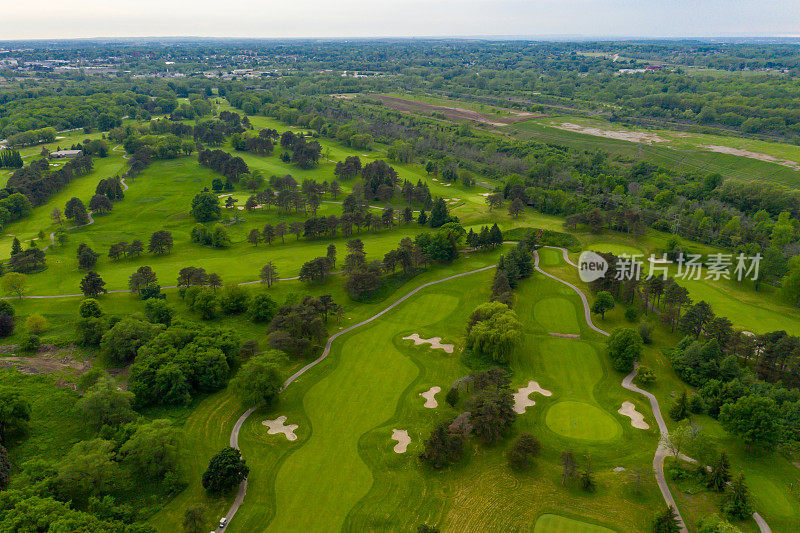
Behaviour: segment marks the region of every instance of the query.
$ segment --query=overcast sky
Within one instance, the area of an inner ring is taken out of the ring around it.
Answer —
[[[800,0],[101,0],[25,0],[19,1],[4,0],[0,13],[0,39],[148,36],[194,36],[279,38],[294,37],[457,36],[475,36],[484,35],[622,37],[745,36],[800,36]]]

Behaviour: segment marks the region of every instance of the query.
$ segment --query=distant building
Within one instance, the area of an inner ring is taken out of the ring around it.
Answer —
[[[52,159],[73,158],[78,156],[82,154],[82,150],[61,150],[59,151],[55,151],[50,153],[49,157]]]

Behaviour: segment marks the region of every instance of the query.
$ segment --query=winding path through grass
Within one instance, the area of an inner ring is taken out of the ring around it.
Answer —
[[[496,264],[453,275],[423,284],[409,292],[379,312],[360,322],[338,332],[330,336],[321,355],[315,360],[305,366],[286,379],[280,390],[283,390],[309,370],[324,360],[330,353],[332,344],[336,339],[381,317],[424,289],[428,287],[465,276],[483,272],[495,268]],[[243,424],[257,408],[253,407],[244,412],[234,425],[230,439],[230,445],[238,450],[238,443],[239,433]],[[232,520],[244,500],[247,489],[247,480],[245,479],[240,485],[234,502],[226,515],[228,522]],[[224,528],[218,528],[217,532],[221,533]]]
[[[625,389],[644,395],[650,402],[652,411],[658,425],[661,436],[661,440],[654,456],[653,463],[653,468],[658,486],[666,503],[674,508],[683,532],[689,533],[687,529],[664,476],[663,465],[665,457],[672,455],[666,444],[669,439],[669,432],[661,412],[657,398],[651,393],[632,384],[638,369],[638,363],[632,372],[623,379],[622,385]],[[539,253],[534,250],[534,267],[536,271],[573,289],[581,298],[584,308],[587,325],[604,336],[609,336],[609,333],[595,326],[592,321],[590,307],[587,297],[578,287],[543,270],[539,266]],[[771,533],[771,529],[759,513],[754,512],[753,517],[762,533]],[[565,262],[577,268],[576,264],[570,260],[567,250],[561,247],[545,246],[562,252]],[[680,458],[692,462],[696,461],[681,454]]]

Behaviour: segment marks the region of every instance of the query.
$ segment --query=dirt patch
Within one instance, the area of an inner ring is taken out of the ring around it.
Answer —
[[[599,128],[583,126],[572,123],[551,124],[551,126],[559,129],[590,135],[644,144],[650,144],[669,141],[653,133],[627,131],[605,130]]]
[[[524,414],[528,406],[529,407],[535,405],[535,401],[531,400],[529,397],[531,393],[536,392],[545,396],[551,396],[552,392],[543,388],[535,381],[530,381],[526,387],[520,387],[517,393],[514,394],[514,411],[519,414]]]
[[[790,160],[778,158],[767,154],[741,149],[734,148],[726,146],[712,145],[704,145],[700,147],[714,152],[732,155],[754,159],[765,162],[773,163],[788,167],[796,171],[800,171],[800,163]]]
[[[524,112],[510,109],[501,109],[511,115],[505,116],[496,116],[463,108],[435,105],[419,101],[381,95],[375,95],[384,105],[405,113],[429,114],[436,114],[443,115],[447,120],[456,121],[469,121],[499,127],[534,118],[547,116],[539,113]]]
[[[454,350],[454,344],[445,344],[441,343],[441,337],[434,337],[427,339],[420,338],[419,334],[415,333],[411,335],[403,338],[403,340],[413,340],[415,345],[426,344],[430,344],[432,349],[440,349],[444,350],[447,354],[452,354]]]
[[[580,339],[580,334],[570,334],[553,332],[549,332],[549,335],[556,337],[562,338],[575,339]]]
[[[24,374],[50,374],[62,372],[71,372],[82,374],[91,369],[92,365],[90,360],[79,360],[74,357],[74,348],[60,348],[55,346],[47,345],[41,347],[36,355],[26,356],[18,356],[15,352],[16,346],[3,347],[3,352],[11,355],[0,357],[0,368],[13,368]]]
[[[430,409],[438,407],[438,402],[434,396],[440,392],[441,392],[441,388],[437,386],[432,386],[428,391],[418,394],[426,400],[424,406],[426,408],[430,408]]]
[[[407,430],[403,430],[393,429],[391,439],[397,441],[397,444],[393,448],[394,452],[400,454],[405,453],[408,445],[411,441],[409,436]]]
[[[268,434],[277,434],[279,433],[284,434],[288,441],[293,441],[297,439],[295,432],[295,430],[300,426],[292,424],[285,424],[287,417],[283,415],[273,420],[265,420],[261,423],[267,427],[268,427]]]
[[[649,429],[649,425],[644,420],[643,414],[639,413],[633,403],[626,401],[622,403],[622,407],[617,412],[631,419],[631,425],[635,428],[644,430]]]

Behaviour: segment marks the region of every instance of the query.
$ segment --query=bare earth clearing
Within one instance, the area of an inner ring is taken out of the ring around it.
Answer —
[[[701,147],[714,152],[750,158],[766,162],[773,163],[788,167],[796,171],[800,171],[800,163],[790,160],[777,158],[764,153],[754,152],[747,150],[739,149],[726,146],[714,145],[703,145]]]
[[[650,144],[669,141],[668,140],[655,134],[642,132],[607,130],[598,128],[583,126],[572,123],[551,124],[554,128],[590,135],[645,144]]]

